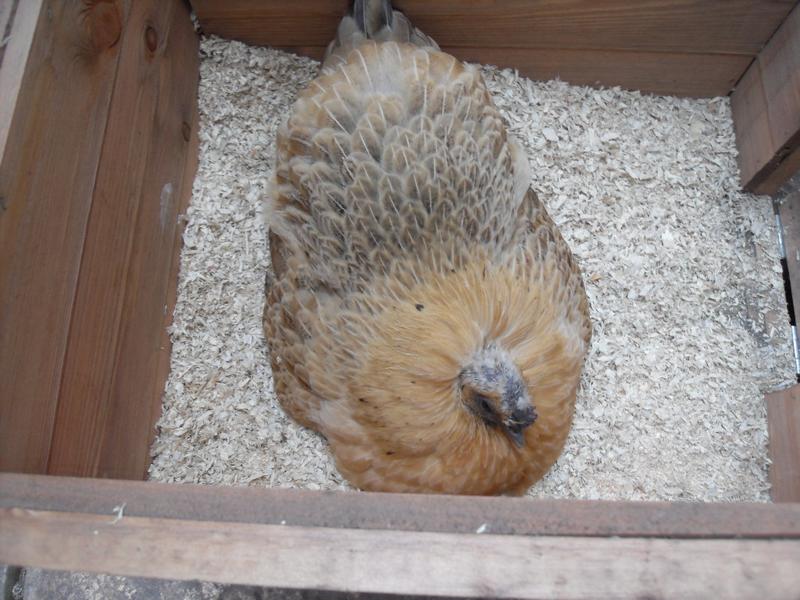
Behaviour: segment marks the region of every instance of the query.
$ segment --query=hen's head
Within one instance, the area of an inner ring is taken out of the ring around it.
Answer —
[[[524,379],[508,353],[493,346],[478,351],[468,366],[462,370],[458,377],[457,388],[461,400],[467,409],[485,422],[487,426],[497,428],[507,435],[519,448],[525,444],[524,431],[537,420],[537,413]]]

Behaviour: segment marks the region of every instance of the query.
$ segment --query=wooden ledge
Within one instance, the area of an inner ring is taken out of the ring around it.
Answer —
[[[510,535],[609,537],[800,539],[800,504],[624,502],[574,500],[533,500],[525,498],[448,496],[299,490],[289,489],[171,484],[0,473],[0,508],[71,512],[112,516],[114,507],[125,504],[125,516],[314,527],[467,533],[473,533],[485,523],[487,533]]]
[[[790,597],[800,586],[800,505],[651,503],[534,500],[212,487],[4,474],[0,476],[0,562],[40,568],[171,579],[190,579],[263,586],[356,592],[473,597],[559,597],[582,598],[623,597]]]

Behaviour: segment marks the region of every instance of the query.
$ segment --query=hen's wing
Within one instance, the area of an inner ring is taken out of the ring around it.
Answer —
[[[589,314],[589,306],[580,269],[569,247],[541,201],[532,189],[528,189],[523,204],[523,210],[529,223],[528,232],[524,239],[524,250],[532,264],[556,269],[561,272],[561,277],[557,278],[563,285],[564,297],[572,300],[567,306],[567,315],[570,320],[582,324],[581,334],[588,348],[591,338],[591,324]]]
[[[287,410],[305,422],[319,409],[319,398],[347,398],[348,374],[356,369],[358,346],[367,334],[354,331],[353,324],[335,320],[348,311],[358,312],[353,305],[356,295],[362,299],[378,280],[391,278],[407,290],[421,268],[448,273],[479,253],[500,259],[519,244],[525,228],[518,216],[528,181],[527,160],[510,137],[477,69],[443,53],[407,44],[364,42],[334,69],[327,69],[303,92],[278,135],[276,169],[270,193],[270,226],[276,277],[270,288],[265,326],[272,351],[275,380]],[[292,408],[303,396],[304,408]]]
[[[306,350],[305,345],[307,339],[300,319],[308,318],[307,307],[303,306],[302,299],[306,296],[298,286],[296,279],[287,267],[288,253],[281,238],[270,231],[269,241],[272,271],[266,271],[265,292],[266,301],[263,314],[263,324],[269,346],[274,388],[283,408],[298,422],[307,427],[313,427],[315,423],[313,417],[319,405],[320,397],[313,392],[306,369],[303,367]],[[313,304],[308,298],[306,304]]]

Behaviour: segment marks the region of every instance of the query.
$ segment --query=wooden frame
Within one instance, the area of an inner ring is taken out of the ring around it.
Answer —
[[[774,195],[788,179],[800,169],[800,6],[796,6],[758,55],[746,72],[732,94],[731,99],[739,150],[739,163],[743,187],[751,192]]]
[[[447,51],[462,59],[514,68],[534,79],[560,78],[571,83],[613,85],[650,92],[689,96],[727,95],[794,5],[796,0],[765,2],[758,0],[712,0],[694,1],[652,0],[605,0],[592,2],[587,0],[514,0],[465,2],[461,0],[394,0],[394,4]],[[350,0],[308,0],[289,4],[273,0],[191,0],[204,31],[254,44],[283,47],[318,59],[333,36],[340,16],[346,11]]]
[[[627,503],[483,498],[230,488],[91,480],[0,474],[0,561],[63,570],[84,570],[134,576],[187,579],[277,587],[394,594],[524,598],[689,597],[739,598],[754,597],[790,597],[800,586],[800,505]]]
[[[165,326],[171,318],[182,229],[179,219],[190,197],[196,162],[196,94],[198,78],[198,40],[189,18],[189,8],[179,0],[5,0],[0,15],[5,15],[9,41],[0,64],[2,88],[16,91],[0,100],[0,156],[0,196],[3,206],[0,216],[0,399],[0,470],[143,478],[169,363],[169,349]]]
[[[46,475],[0,474],[0,562],[60,569],[346,591],[502,597],[637,595],[743,597],[756,595],[790,596],[800,587],[800,494],[795,479],[799,463],[796,389],[770,397],[773,475],[778,505],[575,502],[212,488],[55,477],[59,475],[143,479],[168,365],[167,326],[174,300],[181,233],[180,216],[188,201],[197,161],[198,40],[184,0],[0,0],[0,26],[9,41],[0,51],[0,293],[0,470]],[[647,0],[633,4],[619,0],[503,0],[509,12],[498,15],[496,2],[397,0],[397,5],[457,56],[515,67],[534,77],[558,76],[576,83],[618,85],[654,92],[704,96],[732,92],[745,186],[757,191],[774,189],[794,167],[800,109],[797,104],[798,9],[795,0]],[[192,0],[205,31],[319,55],[348,0],[312,0],[296,4],[267,0]]]

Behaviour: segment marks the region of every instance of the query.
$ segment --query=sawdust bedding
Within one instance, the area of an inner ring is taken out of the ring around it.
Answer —
[[[728,100],[646,96],[617,89],[598,90],[555,82],[533,82],[507,70],[486,67],[482,70],[496,102],[528,152],[536,188],[581,263],[590,296],[595,333],[578,400],[574,427],[562,456],[548,475],[529,492],[534,497],[676,500],[768,500],[765,392],[790,384],[793,378],[792,355],[771,204],[768,199],[739,192],[735,142]],[[264,275],[269,266],[262,203],[273,162],[275,130],[299,91],[316,75],[318,63],[282,52],[206,37],[201,47],[200,119],[200,164],[186,218],[178,297],[172,328],[172,364],[150,470],[151,479],[165,481],[329,489],[349,487],[336,470],[323,438],[289,421],[274,398],[266,346],[261,327]]]

